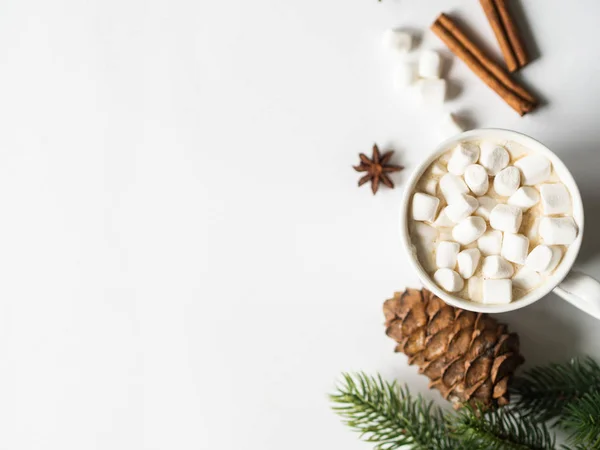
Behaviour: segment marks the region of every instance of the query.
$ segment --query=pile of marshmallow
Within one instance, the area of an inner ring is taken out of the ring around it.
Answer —
[[[423,50],[420,54],[417,62],[404,56],[413,49],[413,36],[408,32],[400,30],[387,30],[384,36],[384,45],[402,56],[397,62],[394,75],[394,86],[399,92],[407,87],[414,87],[418,93],[422,105],[429,108],[441,108],[446,98],[447,84],[445,79],[441,78],[442,61],[439,53],[432,50]],[[464,131],[452,113],[447,112],[443,114],[439,129],[441,137],[446,138]]]
[[[461,143],[454,149],[447,164],[447,173],[441,162],[435,162],[431,169],[432,175],[440,177],[438,182],[435,177],[427,182],[424,190],[428,193],[416,192],[412,199],[412,218],[416,221],[426,222],[439,230],[446,229],[452,232],[444,233],[452,239],[437,241],[435,260],[437,269],[433,275],[434,281],[444,290],[451,293],[462,291],[468,279],[467,298],[488,304],[510,303],[513,298],[513,285],[526,292],[542,284],[543,276],[555,270],[563,255],[563,247],[571,244],[577,238],[578,228],[570,214],[572,210],[570,193],[562,183],[546,183],[553,173],[550,161],[542,155],[530,153],[509,166],[510,154],[504,147],[488,142],[479,144]],[[519,233],[524,213],[541,202],[541,210],[537,234],[542,243],[529,251],[529,238]],[[439,190],[447,205],[438,212],[441,200],[436,195]],[[474,276],[481,264],[481,276]],[[485,194],[496,193],[494,198]]]

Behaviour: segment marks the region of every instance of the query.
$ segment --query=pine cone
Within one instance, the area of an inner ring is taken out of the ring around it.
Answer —
[[[506,405],[509,401],[508,385],[515,370],[524,360],[519,351],[519,339],[515,333],[508,333],[506,325],[500,324],[488,315],[464,310],[448,305],[428,290],[407,289],[405,292],[395,293],[394,298],[386,300],[383,307],[386,320],[386,334],[398,342],[395,351],[405,353],[409,358],[409,364],[419,365],[419,372],[431,378],[430,387],[438,389],[444,398],[452,402],[457,409],[462,403],[478,404],[489,407]]]

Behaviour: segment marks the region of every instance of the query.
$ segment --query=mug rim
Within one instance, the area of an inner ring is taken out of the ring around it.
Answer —
[[[421,161],[411,173],[402,198],[400,227],[401,241],[411,266],[416,272],[424,286],[447,303],[453,306],[476,312],[491,313],[497,313],[513,311],[527,306],[539,300],[556,288],[569,273],[578,255],[581,246],[584,228],[584,213],[582,199],[578,186],[569,170],[564,163],[561,158],[540,142],[525,134],[510,130],[498,128],[481,128],[464,132],[447,139],[441,143]],[[561,182],[568,186],[572,201],[573,217],[578,227],[578,235],[575,241],[569,245],[557,269],[541,286],[531,291],[519,299],[507,304],[485,304],[463,299],[445,291],[437,285],[423,268],[418,260],[417,253],[413,250],[408,225],[408,208],[414,188],[423,173],[435,159],[450,150],[452,146],[466,140],[484,139],[492,135],[497,140],[513,141],[534,153],[541,153],[548,157],[552,163],[555,171],[560,173],[559,177]]]

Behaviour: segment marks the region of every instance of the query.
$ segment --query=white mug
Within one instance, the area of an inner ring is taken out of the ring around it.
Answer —
[[[585,274],[571,270],[581,246],[584,228],[584,212],[581,196],[576,183],[571,174],[559,157],[542,144],[528,136],[517,132],[499,129],[477,129],[460,134],[441,143],[433,153],[423,160],[413,172],[406,186],[401,205],[401,240],[409,261],[421,280],[424,286],[447,303],[466,310],[489,313],[499,313],[515,310],[529,305],[543,297],[552,291],[575,306],[600,320],[600,282]],[[432,162],[460,142],[466,140],[491,140],[495,142],[514,142],[528,149],[532,153],[544,154],[552,163],[555,171],[570,192],[572,197],[573,217],[579,229],[578,237],[568,248],[557,269],[545,281],[542,285],[509,304],[483,304],[469,301],[444,291],[434,283],[430,276],[423,268],[418,260],[415,248],[412,244],[408,228],[408,215],[411,196],[419,179]]]

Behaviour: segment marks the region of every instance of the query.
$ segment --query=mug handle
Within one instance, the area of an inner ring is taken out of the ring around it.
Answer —
[[[581,272],[575,271],[571,271],[559,285],[554,290],[555,293],[573,305],[597,319],[600,319],[600,282],[594,278]]]

